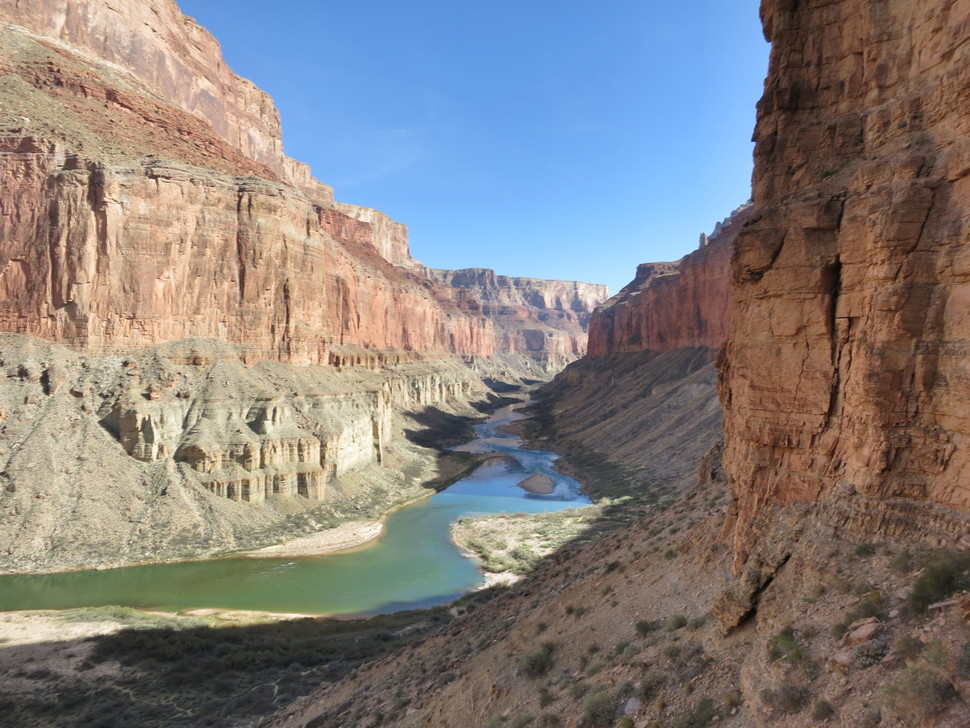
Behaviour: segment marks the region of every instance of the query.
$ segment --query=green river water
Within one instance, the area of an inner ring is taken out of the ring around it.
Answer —
[[[488,464],[441,492],[389,514],[381,538],[361,549],[317,557],[259,559],[234,557],[180,563],[44,575],[0,577],[0,610],[44,609],[112,605],[169,610],[213,608],[342,615],[384,613],[441,604],[485,583],[473,560],[464,557],[450,538],[449,526],[460,517],[508,512],[541,512],[589,504],[576,481],[553,470],[556,453],[522,449],[520,439],[496,433],[496,427],[521,417],[507,406],[476,428],[477,438],[455,450],[502,453],[513,456],[519,465],[503,462]],[[529,494],[516,484],[532,473],[541,473],[555,480],[555,491],[547,496]]]

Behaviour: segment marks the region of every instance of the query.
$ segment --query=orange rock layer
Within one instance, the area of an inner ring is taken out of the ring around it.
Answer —
[[[589,356],[600,357],[645,351],[663,352],[685,347],[719,348],[726,338],[732,309],[730,264],[734,240],[751,213],[751,206],[743,205],[717,227],[711,236],[702,235],[700,248],[674,263],[647,263],[639,265],[635,279],[593,314],[589,326]]]
[[[930,513],[938,538],[967,542],[970,499],[970,244],[970,112],[965,102],[970,74],[970,0],[935,2],[837,0],[820,4],[764,0],[761,14],[773,51],[755,134],[754,219],[739,235],[733,268],[735,311],[721,371],[726,440],[724,462],[737,498],[736,567],[745,561],[759,542],[758,518],[773,506],[853,497],[862,504],[842,520],[876,534],[919,535],[922,512]]]
[[[189,338],[210,338],[239,345],[248,361],[266,358],[293,363],[379,366],[381,357],[443,353],[490,357],[496,350],[557,355],[581,353],[582,325],[573,325],[568,346],[554,338],[530,336],[542,317],[560,313],[530,308],[512,325],[457,289],[432,282],[409,253],[406,227],[375,210],[334,202],[331,188],[312,179],[306,166],[282,156],[278,115],[268,96],[227,69],[214,39],[167,0],[45,0],[30,4],[0,0],[0,61],[6,84],[0,86],[0,313],[0,331],[26,333],[95,353]]]

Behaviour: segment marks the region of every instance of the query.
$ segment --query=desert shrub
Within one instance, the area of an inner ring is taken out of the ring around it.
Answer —
[[[672,632],[685,627],[688,623],[687,617],[683,614],[678,613],[670,616],[664,625],[664,631],[668,632]]]
[[[802,660],[804,656],[804,647],[797,639],[793,625],[787,625],[769,641],[768,648],[769,659],[772,661],[783,660],[790,662],[797,662]]]
[[[586,675],[591,677],[602,671],[608,664],[607,660],[601,658],[597,658],[591,662],[586,669]]]
[[[905,660],[911,660],[916,658],[923,650],[924,645],[920,639],[907,635],[898,639],[894,646],[895,651],[898,656]]]
[[[534,722],[534,717],[529,714],[519,714],[510,721],[509,724],[510,728],[522,728]]]
[[[680,717],[672,722],[673,728],[702,728],[712,722],[717,714],[715,709],[713,700],[706,698],[702,698],[692,712]]]
[[[914,567],[914,557],[911,551],[907,550],[903,550],[895,555],[890,563],[890,566],[893,571],[897,573],[908,573],[912,571]]]
[[[915,613],[922,615],[931,604],[946,599],[958,591],[970,587],[970,552],[958,552],[947,550],[937,550],[927,555],[923,573],[915,582],[909,598],[909,605]]]
[[[555,648],[554,642],[544,642],[540,650],[528,654],[522,659],[521,666],[525,675],[530,678],[536,678],[546,674],[551,668],[553,664],[553,659],[552,654]]]
[[[543,686],[540,690],[539,695],[539,704],[541,708],[547,707],[557,700],[557,696],[550,691],[547,687]]]
[[[636,632],[641,636],[646,636],[660,629],[660,623],[656,621],[640,620],[635,625]]]
[[[809,689],[805,686],[792,683],[784,683],[777,690],[765,689],[761,691],[760,696],[763,702],[771,707],[784,713],[796,713],[801,711],[806,707],[811,696]]]
[[[602,726],[606,726],[611,723],[615,713],[614,701],[613,697],[606,693],[598,692],[585,697],[582,704],[582,711],[585,724],[591,728],[598,728]]]
[[[888,701],[891,708],[905,718],[917,721],[926,721],[944,710],[956,696],[953,686],[934,671],[921,665],[904,669],[886,689]]]
[[[831,704],[827,700],[821,699],[815,702],[812,714],[813,721],[824,721],[831,717],[835,712]]]
[[[724,695],[724,704],[729,709],[737,708],[741,705],[743,700],[740,691],[736,690],[731,690]]]
[[[634,723],[632,719],[627,716],[622,716],[617,722],[615,728],[634,728]]]
[[[636,691],[636,695],[643,701],[651,700],[659,691],[663,686],[665,682],[665,678],[663,674],[651,671],[647,673],[642,677],[639,685]]]
[[[882,660],[888,652],[889,648],[887,643],[879,639],[872,639],[856,646],[852,650],[852,656],[856,665],[863,668],[874,666]]]
[[[877,549],[876,544],[868,543],[858,545],[855,549],[855,555],[861,557],[871,557],[876,553]]]

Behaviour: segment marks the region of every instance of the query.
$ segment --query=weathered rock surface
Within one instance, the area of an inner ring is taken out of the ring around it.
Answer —
[[[752,208],[747,204],[741,206],[715,228],[710,236],[702,234],[700,248],[674,263],[646,263],[639,266],[634,280],[593,313],[589,326],[589,355],[595,357],[649,350],[661,352],[683,347],[699,347],[720,348],[726,338],[732,310],[730,263],[735,238],[746,221],[750,219]]]
[[[334,202],[331,188],[312,179],[308,167],[283,156],[277,112],[268,96],[227,69],[214,39],[167,0],[0,2],[0,331],[43,338],[4,337],[0,352],[6,371],[0,426],[4,555],[0,554],[0,570],[35,570],[112,563],[212,552],[272,540],[320,526],[335,514],[379,515],[382,508],[423,492],[418,482],[437,476],[431,455],[402,436],[428,408],[450,412],[487,395],[481,378],[539,374],[535,345],[502,329],[502,350],[496,358],[496,322],[474,297],[429,279],[410,255],[406,227],[375,210]],[[560,301],[538,297],[523,303],[518,316],[530,326],[544,316],[563,317]],[[269,499],[274,509],[251,508]]]
[[[422,430],[421,419],[428,412],[466,412],[469,402],[488,396],[479,376],[459,360],[403,361],[380,369],[295,366],[266,361],[247,367],[236,348],[207,341],[181,342],[125,355],[84,355],[25,335],[0,335],[0,537],[0,571],[35,571],[163,559],[257,545],[321,528],[335,516],[378,517],[389,506],[427,492],[421,482],[436,477],[435,453],[402,436],[407,429]],[[252,508],[267,500],[273,508]]]
[[[970,446],[970,392],[968,300],[970,273],[970,145],[967,141],[970,114],[961,102],[970,70],[970,2],[842,1],[811,4],[768,0],[761,5],[766,34],[772,43],[771,65],[757,121],[754,184],[755,217],[737,238],[734,266],[735,311],[720,373],[726,437],[724,461],[738,504],[733,529],[737,570],[768,548],[775,509],[794,503],[823,503],[847,531],[970,545]]]
[[[701,235],[701,247],[675,263],[647,263],[639,266],[634,280],[592,313],[589,325],[589,351],[583,359],[572,364],[540,390],[542,417],[534,433],[543,437],[596,487],[598,463],[605,460],[626,469],[628,482],[650,482],[657,499],[688,489],[696,481],[699,465],[721,436],[721,413],[717,397],[714,358],[726,335],[730,311],[730,265],[734,240],[751,213],[750,205],[741,205],[708,236]]]
[[[541,418],[533,434],[542,436],[538,443],[564,455],[566,462],[578,472],[594,494],[600,480],[611,480],[602,472],[602,460],[627,468],[630,483],[648,484],[658,500],[686,490],[696,482],[700,462],[721,436],[721,413],[716,391],[715,350],[698,346],[657,353],[647,351],[603,358],[589,356],[571,364],[551,382],[539,390]]]
[[[42,37],[44,45],[73,54],[84,52],[93,63],[103,67],[109,64],[118,72],[126,74],[157,97],[200,119],[222,141],[249,159],[270,170],[279,178],[294,181],[287,172],[293,161],[284,159],[279,116],[271,98],[249,81],[238,76],[224,63],[218,43],[210,33],[180,11],[174,0],[40,0],[36,1],[0,0],[0,18]],[[116,97],[112,103],[123,103]]]
[[[5,193],[0,208],[0,330],[29,333],[85,351],[116,351],[189,337],[206,337],[241,345],[248,361],[266,358],[295,363],[350,365],[340,347],[489,356],[496,351],[495,321],[502,322],[501,351],[576,357],[584,329],[554,296],[533,296],[514,314],[483,306],[472,293],[430,283],[409,253],[406,227],[377,211],[333,201],[332,189],[313,180],[306,167],[281,156],[277,114],[267,96],[227,70],[214,40],[167,1],[126,2],[120,5],[87,0],[79,3],[0,3],[0,18],[13,24],[0,27],[0,64],[7,73],[0,84],[0,179]],[[605,290],[592,287],[576,295],[588,309],[605,296]],[[538,321],[566,319],[564,337],[556,327]],[[517,317],[525,321],[515,333],[503,322]],[[379,367],[382,356],[374,354],[368,363]]]
[[[608,292],[606,286],[596,284],[513,277],[498,275],[490,269],[468,269],[456,270],[424,269],[429,278],[452,289],[458,301],[473,309],[477,309],[495,325],[496,350],[521,353],[537,361],[544,362],[550,371],[558,371],[565,364],[583,355],[586,351],[587,327],[593,310],[607,298]]]

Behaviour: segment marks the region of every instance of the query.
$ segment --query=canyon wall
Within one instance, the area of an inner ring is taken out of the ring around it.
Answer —
[[[610,476],[624,479],[631,489],[641,489],[646,482],[655,500],[672,496],[694,485],[702,459],[720,439],[721,413],[716,390],[715,357],[726,336],[731,311],[730,276],[734,239],[751,214],[751,205],[742,205],[716,227],[710,236],[701,234],[701,247],[675,263],[646,263],[639,266],[634,280],[592,313],[589,325],[589,348],[586,357],[566,367],[552,382],[541,389],[540,424],[532,434],[564,454],[568,463],[579,469],[594,491],[599,480],[603,480],[602,461],[618,465],[626,474]]]
[[[751,216],[751,205],[742,205],[725,220],[717,224],[711,236],[702,234],[700,247],[677,262],[640,264],[633,281],[592,314],[589,329],[589,355],[596,357],[644,351],[664,352],[683,347],[719,348],[726,338],[732,310],[730,264],[734,241],[741,228]]]
[[[426,268],[425,273],[432,280],[453,290],[458,301],[472,309],[477,309],[494,324],[497,351],[519,352],[539,362],[544,362],[550,371],[556,371],[586,352],[587,328],[593,310],[608,297],[607,286],[586,283],[544,280],[498,275],[490,269],[443,270]]]
[[[772,44],[770,70],[758,109],[753,190],[755,216],[738,238],[733,270],[735,311],[720,371],[726,438],[724,461],[738,503],[734,528],[735,566],[781,563],[787,551],[769,535],[780,521],[771,514],[789,504],[816,503],[833,512],[843,531],[969,545],[970,391],[968,302],[970,298],[970,116],[965,103],[970,65],[970,1],[915,3],[902,0],[807,3],[765,0],[761,6],[766,35]],[[749,594],[768,578],[764,573],[749,586]]]
[[[109,65],[166,102],[205,121],[205,125],[220,139],[249,159],[270,170],[275,177],[285,179],[298,172],[283,155],[279,115],[270,97],[247,80],[236,75],[224,62],[218,42],[209,32],[181,13],[174,0],[123,0],[108,3],[96,0],[0,0],[0,15],[4,22],[20,26],[43,38],[45,43],[60,41],[52,48],[83,55],[98,65]]]
[[[513,316],[427,275],[410,254],[406,227],[378,211],[334,201],[331,188],[314,180],[307,166],[282,155],[278,114],[269,97],[227,68],[214,39],[167,0],[0,2],[0,355],[4,388],[0,398],[0,509],[4,513],[0,570],[32,570],[96,565],[110,552],[114,564],[235,548],[319,528],[337,516],[377,517],[389,506],[427,492],[420,484],[437,477],[434,452],[410,442],[407,432],[421,432],[422,415],[477,412],[468,406],[489,398],[481,378],[535,376],[537,358],[574,357],[580,352],[581,315],[606,295],[600,288],[546,281],[546,294],[523,295]],[[519,322],[522,333],[511,332],[507,319]],[[567,323],[545,327],[544,316]],[[541,331],[538,344],[526,329]]]
[[[473,413],[467,403],[488,399],[479,375],[458,359],[385,361],[380,368],[288,365],[268,360],[246,366],[236,346],[209,340],[190,340],[117,354],[84,354],[33,337],[0,333],[0,573],[118,565],[207,554],[265,544],[326,527],[345,517],[376,519],[395,504],[427,494],[423,483],[439,476],[436,453],[401,435],[405,431],[422,432],[427,413]]]
[[[0,27],[0,65],[7,72],[0,87],[0,178],[5,192],[0,207],[0,330],[32,334],[85,351],[115,351],[189,337],[211,338],[239,345],[246,362],[267,358],[294,363],[347,365],[344,347],[489,357],[498,350],[563,364],[583,351],[585,312],[605,297],[604,288],[571,283],[504,282],[500,288],[520,291],[511,298],[494,297],[495,285],[469,289],[426,274],[410,254],[406,227],[375,210],[333,201],[332,189],[313,180],[307,167],[280,154],[278,117],[268,97],[227,69],[211,36],[180,14],[172,2],[129,2],[121,6],[90,0],[79,3],[0,3],[0,18],[13,24]]]
[[[247,362],[267,358],[297,363],[330,364],[344,346],[488,356],[495,350],[491,323],[412,271],[405,228],[376,211],[334,204],[328,188],[314,184],[304,167],[288,164],[299,186],[278,181],[250,147],[227,144],[206,122],[172,104],[185,98],[158,99],[166,84],[153,91],[111,64],[77,49],[6,26],[0,59],[10,71],[3,89],[5,134],[0,141],[0,174],[5,192],[0,208],[0,328],[62,342],[83,351],[113,351],[188,337],[212,338],[240,345]],[[72,4],[69,19],[78,34],[85,23],[74,16],[90,6],[91,23],[100,16],[101,3]],[[157,65],[177,66],[186,51],[176,44]],[[229,99],[239,88],[227,81],[222,89]],[[104,40],[114,47],[122,28]],[[30,21],[13,12],[10,20]]]

